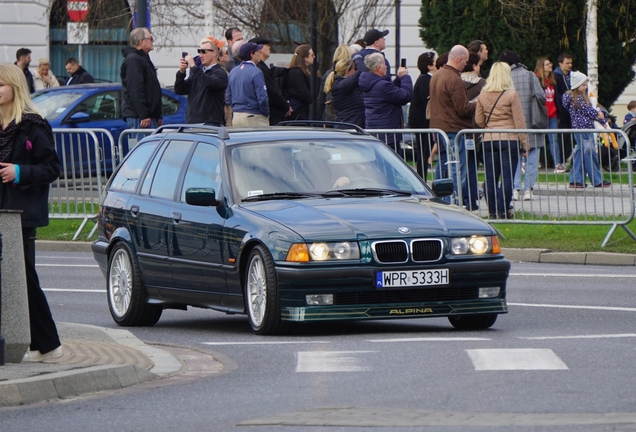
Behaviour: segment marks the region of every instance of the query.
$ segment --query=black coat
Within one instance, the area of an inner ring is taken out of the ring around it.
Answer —
[[[364,128],[366,127],[365,122],[365,108],[362,93],[358,84],[359,77],[362,71],[358,71],[346,78],[342,76],[336,75],[333,82],[330,94],[331,94],[333,107],[336,113],[336,120],[340,122],[352,123]]]
[[[269,121],[270,125],[276,125],[285,119],[285,115],[289,110],[290,105],[289,103],[282,94],[280,89],[277,84],[272,71],[265,63],[261,61],[256,66],[262,71],[267,89],[270,112]]]
[[[228,74],[222,66],[218,64],[204,72],[201,68],[197,66],[190,68],[190,76],[185,80],[186,74],[179,71],[176,74],[175,86],[174,87],[175,93],[182,95],[189,95],[188,99],[186,119],[186,123],[213,123],[221,125],[225,125],[225,94],[228,84]]]
[[[426,112],[426,108],[429,102],[430,90],[430,82],[432,77],[428,73],[419,75],[414,86],[413,95],[409,111],[408,124],[410,128],[430,128],[430,120],[426,118],[425,114]]]
[[[285,82],[286,86],[285,92],[294,111],[292,113],[289,119],[292,120],[305,120],[309,119],[309,108],[313,100],[310,89],[310,84],[309,77],[305,75],[301,69],[296,67],[297,68],[290,68]]]
[[[127,47],[121,50],[124,57],[125,57],[120,70],[123,96],[122,111],[122,118],[157,119],[162,119],[162,95],[161,88],[154,65],[147,54],[143,50],[138,50],[132,47]]]
[[[31,228],[44,226],[48,225],[48,205],[49,185],[58,178],[61,166],[54,144],[53,136],[41,125],[35,124],[25,120],[18,125],[19,131],[12,146],[12,150],[5,161],[20,166],[20,178],[19,184],[7,183],[0,183],[2,189],[1,208],[5,210],[22,210],[21,218],[23,227]],[[31,144],[30,151],[27,145],[27,139]]]
[[[76,85],[81,84],[94,83],[94,79],[86,70],[79,66],[75,73],[70,76],[65,85]]]
[[[559,128],[566,129],[571,129],[571,119],[568,110],[563,107],[562,102],[562,96],[571,88],[568,84],[564,75],[560,72],[560,68],[556,68],[559,70],[553,75],[556,81],[555,92],[555,97],[554,101],[557,109],[558,123]]]

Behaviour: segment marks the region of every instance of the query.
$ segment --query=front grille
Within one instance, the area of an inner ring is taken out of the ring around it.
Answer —
[[[440,259],[442,255],[442,242],[439,240],[419,240],[413,242],[411,247],[412,249],[412,257],[413,261],[417,262],[436,261]]]
[[[427,288],[425,289],[370,291],[366,292],[348,292],[336,293],[335,300],[335,305],[363,305],[424,302],[447,301],[470,300],[478,299],[478,288]]]
[[[408,255],[407,244],[403,241],[397,241],[393,242],[380,242],[373,245],[377,261],[384,263],[403,263],[407,261]]]

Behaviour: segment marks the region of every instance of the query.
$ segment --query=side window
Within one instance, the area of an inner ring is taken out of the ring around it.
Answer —
[[[124,161],[122,165],[113,178],[110,185],[110,189],[133,192],[134,191],[144,168],[148,160],[151,156],[160,141],[150,141],[142,144],[135,148]]]
[[[213,188],[216,192],[218,197],[219,188],[221,181],[220,176],[219,151],[215,146],[204,143],[199,143],[193,155],[187,170],[181,194],[181,201],[185,203],[185,193],[187,189],[195,187],[200,188]]]
[[[79,112],[83,112],[89,114],[91,121],[115,120],[120,118],[120,114],[118,94],[115,90],[110,92],[103,92],[92,96],[79,103],[77,107],[69,114],[72,115]]]
[[[162,156],[153,179],[152,185],[150,191],[151,196],[163,198],[172,199],[178,178],[185,159],[192,145],[192,141],[184,141],[174,140],[169,143]]]
[[[180,102],[166,95],[162,95],[162,115],[167,116],[176,114],[178,111],[180,106]]]

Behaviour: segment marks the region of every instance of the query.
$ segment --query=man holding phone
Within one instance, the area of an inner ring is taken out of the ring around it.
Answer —
[[[199,55],[195,57],[186,52],[182,53],[179,66],[179,70],[176,74],[174,89],[176,94],[189,95],[186,117],[186,123],[204,123],[216,126],[225,126],[225,94],[228,84],[228,74],[218,62],[220,49],[225,45],[224,41],[209,36],[202,39],[197,50]],[[186,79],[186,72],[189,67],[189,75]]]
[[[391,67],[389,62],[382,51],[386,48],[386,42],[385,38],[389,31],[389,30],[381,31],[377,29],[372,29],[367,31],[364,37],[364,43],[366,44],[366,48],[358,52],[354,57],[361,56],[363,59],[370,54],[375,53],[380,53],[384,58],[386,69],[386,79],[391,80]],[[401,67],[406,67],[406,63]]]

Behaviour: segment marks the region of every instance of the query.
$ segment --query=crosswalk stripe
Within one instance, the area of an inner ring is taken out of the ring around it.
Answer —
[[[356,355],[372,353],[375,351],[301,351],[297,353],[297,359],[296,372],[353,372],[370,371],[371,368],[360,364],[360,360]]]
[[[217,346],[236,345],[272,345],[295,344],[324,344],[331,343],[328,341],[268,341],[266,342],[201,342],[202,344],[207,345]]]
[[[466,350],[476,370],[480,371],[487,370],[569,370],[567,366],[551,349],[476,349],[472,350]]]

